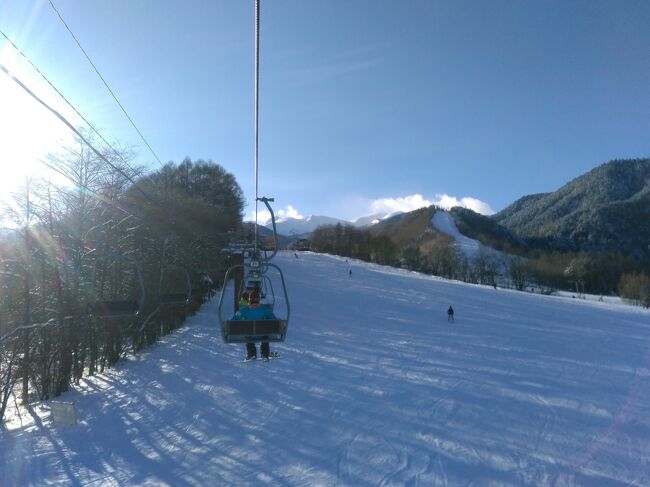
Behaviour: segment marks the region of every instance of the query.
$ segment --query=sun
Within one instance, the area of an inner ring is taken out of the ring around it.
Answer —
[[[50,152],[58,152],[65,143],[70,140],[70,131],[60,120],[33,98],[1,70],[0,72],[0,199],[5,200],[23,183],[26,177],[32,176],[39,177],[47,175],[48,170],[40,161]],[[48,86],[18,63],[12,61],[0,51],[0,62],[5,66],[19,79],[49,103],[57,102]]]

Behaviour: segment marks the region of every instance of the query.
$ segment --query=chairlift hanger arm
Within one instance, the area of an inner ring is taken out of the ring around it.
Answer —
[[[221,311],[225,294],[226,286],[230,279],[230,275],[237,269],[244,268],[244,264],[237,264],[227,269],[226,273],[224,277],[224,282],[222,288],[222,290],[217,308],[217,317],[221,326],[223,323],[221,316]]]
[[[268,265],[274,268],[278,271],[281,281],[284,298],[286,305],[286,321],[288,322],[290,318],[291,311],[290,306],[290,302],[288,297],[286,285],[283,273],[281,269],[276,265],[272,263],[268,263]]]
[[[277,254],[278,248],[278,241],[276,225],[274,213],[270,204],[270,202],[274,202],[274,198],[261,197],[256,199],[265,204],[271,216],[273,230],[274,244],[274,250],[271,256],[266,258],[267,261],[272,259]]]

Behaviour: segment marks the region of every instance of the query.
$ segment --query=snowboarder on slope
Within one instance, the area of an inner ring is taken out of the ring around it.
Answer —
[[[454,320],[454,311],[451,305],[450,305],[447,311],[448,317],[448,323],[449,321],[453,322]]]

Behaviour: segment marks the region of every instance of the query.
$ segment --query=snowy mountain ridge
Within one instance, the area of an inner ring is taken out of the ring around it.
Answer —
[[[302,236],[310,233],[320,226],[341,224],[344,225],[352,225],[356,227],[361,227],[370,226],[397,214],[393,212],[391,213],[379,213],[364,217],[361,217],[351,221],[325,216],[311,215],[305,218],[283,217],[276,218],[276,227],[279,234],[287,236]],[[268,222],[264,225],[268,228],[272,228],[272,223]]]

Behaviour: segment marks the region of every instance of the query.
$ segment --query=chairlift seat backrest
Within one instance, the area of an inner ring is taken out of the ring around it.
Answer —
[[[129,272],[134,272],[137,283],[136,287],[139,293],[138,299],[99,299],[89,306],[90,313],[107,317],[134,317],[138,315],[144,306],[146,289],[145,288],[140,264],[133,258],[120,255],[105,248],[102,254],[95,262],[91,281],[94,286],[98,262],[103,262],[109,265],[120,263],[126,263],[133,269]],[[128,294],[121,296],[126,297]]]
[[[162,294],[158,296],[159,302],[162,304],[186,304],[190,301],[190,296],[186,293],[168,293],[166,294]]]
[[[286,320],[276,319],[266,319],[264,320],[227,320],[222,322],[222,330],[223,338],[225,343],[235,343],[258,342],[264,341],[273,342],[281,342],[285,339],[288,327]]]
[[[109,301],[99,301],[94,304],[92,308],[94,313],[108,317],[115,317],[138,316],[140,309],[140,305],[137,301],[129,300],[113,300]]]
[[[158,300],[160,304],[165,304],[169,305],[178,304],[189,304],[193,293],[189,271],[183,266],[173,263],[167,262],[167,252],[170,242],[170,236],[163,241],[159,283]],[[182,285],[177,285],[174,280],[170,276],[177,278],[181,275],[183,283]]]

